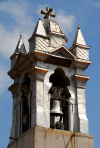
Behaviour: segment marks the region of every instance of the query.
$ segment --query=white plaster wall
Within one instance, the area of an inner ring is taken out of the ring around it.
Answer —
[[[16,138],[20,135],[20,104],[19,100],[20,96],[16,96],[15,98],[14,96],[13,103],[13,109],[12,122],[12,127],[10,131],[10,136]]]
[[[86,114],[86,108],[85,95],[85,89],[81,88],[77,88],[77,97],[78,109],[79,123],[79,128],[80,132],[85,133],[89,134],[88,133],[88,120]]]
[[[76,70],[76,74],[83,75],[84,75],[84,70],[80,69],[77,68]]]

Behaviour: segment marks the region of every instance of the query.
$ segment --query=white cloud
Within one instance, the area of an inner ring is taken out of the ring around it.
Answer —
[[[35,25],[32,19],[32,18],[28,12],[28,6],[30,5],[23,3],[22,5],[18,3],[12,2],[2,2],[4,3],[0,3],[0,11],[6,13],[11,19],[12,17],[12,21],[15,21],[16,25],[14,26],[13,30],[9,31],[4,27],[5,23],[4,25],[0,25],[0,42],[2,43],[0,47],[0,53],[3,57],[8,58],[12,55],[15,50],[17,43],[19,39],[20,34],[20,30],[22,32],[25,45],[25,46],[28,52],[29,46],[28,39],[32,33],[33,29],[34,29]],[[11,24],[12,26],[12,22],[9,22],[9,26]]]
[[[58,11],[60,12],[56,15],[56,19],[55,17],[56,22],[58,22],[58,25],[59,23],[65,34],[66,32],[67,36],[69,33],[73,31],[73,27],[76,20],[76,18],[72,15],[65,15],[65,13],[61,10]]]
[[[34,24],[31,17],[30,16],[28,12],[28,8],[29,4],[25,3],[20,3],[12,2],[8,1],[10,2],[4,2],[0,4],[0,11],[2,11],[10,15],[8,16],[11,17],[14,21],[15,19],[16,23],[20,24],[20,26],[26,27],[26,26],[30,27],[30,26],[34,25]]]
[[[100,2],[98,0],[95,4],[94,2],[94,6],[96,7],[100,7]]]
[[[0,25],[0,42],[2,43],[0,47],[0,54],[5,58],[9,58],[14,52],[18,42],[20,34],[19,33],[19,29],[18,28],[12,31],[13,32],[8,31],[3,27],[5,26]],[[22,31],[24,43],[25,43],[25,46],[28,52],[28,44],[29,44],[27,40],[28,40],[29,36],[29,32]]]

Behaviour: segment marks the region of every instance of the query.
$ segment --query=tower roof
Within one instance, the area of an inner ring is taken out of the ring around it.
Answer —
[[[80,44],[86,46],[86,42],[85,41],[82,33],[79,25],[78,24],[78,29],[75,37],[73,42],[72,46],[76,44]]]
[[[47,36],[49,34],[53,34],[59,36],[59,35],[65,37],[63,38],[67,41],[65,42],[68,42],[68,40],[64,33],[59,24],[49,18],[51,17],[49,16],[54,17],[57,15],[54,13],[52,13],[53,9],[54,8],[50,8],[48,7],[47,7],[45,12],[45,10],[41,10],[41,14],[42,14],[46,15],[44,16],[45,22],[44,20],[43,24],[46,34],[47,32]]]
[[[45,20],[43,23],[43,25],[47,34],[53,34],[63,36],[66,41],[67,43],[68,41],[68,40],[64,33],[62,29],[58,23],[52,20]]]
[[[20,38],[18,42],[17,46],[15,50],[15,52],[19,53],[20,52],[25,52],[26,53],[25,45],[24,44],[22,36],[22,32],[20,35]]]
[[[43,26],[43,24],[40,18],[39,18],[38,22],[32,36],[36,35],[36,34],[44,36],[47,36]]]
[[[43,23],[43,25],[47,33],[49,32],[53,32],[57,33],[64,34],[64,33],[60,26],[59,25],[59,24],[52,20],[45,20]]]

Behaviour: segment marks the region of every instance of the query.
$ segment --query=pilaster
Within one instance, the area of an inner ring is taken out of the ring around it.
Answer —
[[[21,95],[20,97],[21,91],[21,84],[19,83],[16,83],[12,84],[9,88],[9,89],[12,93],[13,97],[13,115],[12,122],[12,126],[10,134],[11,137],[16,138],[20,135],[20,121],[21,123],[20,116],[20,103]]]
[[[88,120],[86,114],[86,109],[85,94],[85,87],[86,83],[89,78],[88,76],[80,75],[74,75],[73,80],[75,81],[77,93],[77,100],[76,104],[78,112],[78,131],[83,133],[87,133],[88,135]]]
[[[49,112],[50,111],[47,111],[45,107],[46,105],[45,106],[44,95],[44,79],[45,75],[48,71],[48,70],[43,68],[37,67],[35,66],[28,74],[30,75],[32,83],[32,94],[31,103],[32,101],[31,106],[31,127],[36,126],[34,125],[45,127],[46,122],[48,127],[49,125],[50,124],[48,119],[50,115]]]

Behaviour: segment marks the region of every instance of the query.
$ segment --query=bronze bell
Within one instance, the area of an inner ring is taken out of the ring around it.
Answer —
[[[53,100],[52,105],[50,112],[51,116],[62,116],[63,114],[60,108],[60,102],[57,100]]]

